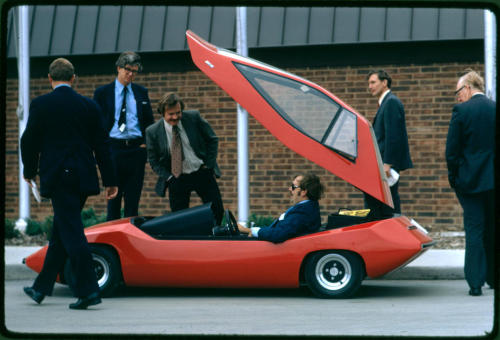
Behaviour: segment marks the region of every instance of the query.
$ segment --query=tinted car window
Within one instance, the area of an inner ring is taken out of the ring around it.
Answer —
[[[276,111],[290,124],[298,130],[328,147],[351,159],[357,158],[356,140],[356,115],[342,107],[332,99],[316,89],[298,81],[235,62],[237,68]]]

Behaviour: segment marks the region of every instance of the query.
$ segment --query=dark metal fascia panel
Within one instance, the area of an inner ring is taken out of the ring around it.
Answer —
[[[384,42],[385,22],[385,8],[362,8],[360,16],[360,27],[359,42]]]
[[[165,33],[163,44],[163,51],[176,51],[187,50],[185,45],[187,42],[185,38],[185,32],[188,27],[190,11],[189,7],[181,6],[170,6],[167,10],[166,16]],[[201,34],[199,31],[195,33]]]
[[[71,54],[73,55],[86,54],[92,54],[94,49],[94,45],[96,38],[97,23],[99,15],[99,6],[79,6],[76,18],[75,31],[73,37],[73,42]]]
[[[466,9],[466,16],[465,39],[484,39],[484,11],[475,9]],[[497,26],[498,24],[498,17],[497,19]]]
[[[283,30],[283,25],[284,15],[285,9],[276,7],[263,7],[261,14],[261,22],[258,47],[282,46]]]
[[[386,34],[385,41],[407,41],[411,40],[412,9],[408,8],[388,8],[387,11],[386,30]]]
[[[143,12],[143,6],[123,6],[121,12],[120,23],[119,27],[116,51],[114,52],[120,53],[127,50],[136,51],[138,50],[140,38],[141,28],[141,24]]]
[[[58,56],[63,55],[71,55],[71,49],[75,24],[75,19],[77,8],[77,6],[57,6],[55,7],[53,24],[51,36],[50,55]]]
[[[465,39],[465,30],[464,9],[457,9],[453,8],[449,9],[445,8],[440,8],[439,27],[439,39],[449,40],[452,39]]]
[[[235,48],[236,46],[235,42],[236,36],[236,7],[215,7],[212,12],[211,35],[210,41],[217,46],[222,46],[225,48]],[[247,27],[249,26],[247,21]],[[248,13],[247,16],[248,19]]]
[[[167,6],[144,6],[144,12],[142,22],[142,28],[140,36],[140,43],[138,51],[163,51],[163,43],[165,36],[165,30]]]
[[[283,45],[289,46],[298,45],[308,45],[308,33],[309,29],[310,9],[305,7],[301,8],[294,7],[290,7],[286,9],[286,14],[284,17],[285,23],[283,29],[284,34],[283,41]]]
[[[100,6],[99,19],[97,24],[97,28],[95,46],[94,53],[100,54],[111,53],[116,53],[116,50],[118,42],[118,32],[120,24],[120,18],[121,6]]]
[[[332,43],[350,43],[359,41],[358,29],[360,17],[360,8],[347,8],[337,7],[335,13],[334,30],[333,39]]]
[[[54,5],[48,6],[36,6],[36,10],[34,11],[34,15],[32,25],[32,34],[30,40],[30,56],[46,56],[50,55],[50,50],[49,52],[51,33],[54,14]]]
[[[439,9],[431,8],[415,8],[413,11],[412,34],[413,40],[438,40],[438,13]]]

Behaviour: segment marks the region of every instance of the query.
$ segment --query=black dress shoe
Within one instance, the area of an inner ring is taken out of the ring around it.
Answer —
[[[98,292],[95,293],[93,293],[86,297],[80,298],[74,303],[70,304],[69,307],[71,309],[87,309],[88,306],[95,305],[101,303],[101,299]]]
[[[44,298],[46,296],[43,294],[38,292],[34,289],[31,287],[24,287],[24,292],[37,303],[40,304]]]
[[[471,288],[469,291],[469,295],[474,296],[478,296],[482,295],[482,291],[481,288]]]

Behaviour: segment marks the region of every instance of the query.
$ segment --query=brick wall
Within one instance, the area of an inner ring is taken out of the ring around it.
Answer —
[[[483,72],[482,63],[436,63],[421,65],[382,65],[393,77],[393,90],[405,105],[410,148],[414,168],[402,173],[400,187],[403,213],[414,218],[432,231],[462,230],[461,209],[452,190],[448,186],[446,165],[444,157],[446,138],[452,107],[455,102],[453,95],[458,74],[468,66]],[[312,171],[319,175],[327,188],[325,197],[320,201],[323,217],[341,207],[363,208],[363,197],[362,193],[309,161],[289,150],[278,141],[253,118],[249,118],[250,212],[261,215],[278,216],[289,204],[287,187],[296,173]],[[187,108],[199,109],[212,126],[219,137],[219,154],[218,161],[223,174],[219,182],[225,207],[231,209],[237,217],[237,123],[235,102],[198,70],[182,73],[149,73],[137,75],[136,82],[149,88],[154,111],[161,95],[168,91],[176,91],[185,101]],[[376,100],[367,91],[366,75],[370,67],[327,67],[323,68],[304,68],[287,70],[312,81],[329,90],[371,121],[376,111]],[[18,167],[16,106],[17,102],[17,79],[7,79],[6,171],[5,214],[7,218],[18,218]],[[157,178],[147,163],[144,187],[139,210],[142,215],[160,215],[168,210],[168,200],[157,197],[153,190]],[[75,89],[84,95],[92,97],[94,89],[113,80],[114,74],[78,78]],[[33,219],[41,219],[53,213],[49,202],[36,203],[32,198],[31,215]],[[39,96],[50,90],[46,78],[31,80],[31,97]],[[97,213],[105,212],[106,207],[103,195],[89,198],[87,207],[93,206]],[[200,200],[193,193],[191,205],[200,204]],[[155,113],[155,119],[161,118]]]

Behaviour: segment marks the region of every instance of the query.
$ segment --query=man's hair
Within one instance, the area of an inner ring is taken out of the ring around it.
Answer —
[[[127,65],[134,66],[138,66],[138,71],[142,71],[141,57],[136,53],[132,51],[126,51],[122,53],[121,53],[117,60],[115,64],[118,67],[124,68]]]
[[[50,64],[49,69],[49,74],[53,81],[70,81],[75,73],[74,68],[70,61],[64,58],[57,58]]]
[[[320,180],[318,176],[312,173],[304,174],[299,186],[302,190],[307,190],[307,197],[311,200],[315,201],[319,200],[322,196],[324,191],[324,187]]]
[[[179,102],[181,109],[181,111],[184,110],[184,103],[176,93],[166,93],[160,100],[158,104],[158,114],[163,115],[166,109],[169,108],[176,106]]]
[[[387,80],[387,87],[391,89],[392,79],[389,75],[385,70],[383,70],[381,69],[376,71],[374,70],[369,71],[367,78],[367,81],[371,76],[372,74],[376,74],[378,77],[380,81]]]
[[[475,71],[471,69],[466,69],[463,73],[459,80],[462,84],[463,85],[467,85],[473,89],[478,90],[482,92],[484,92],[484,81],[482,77]]]

